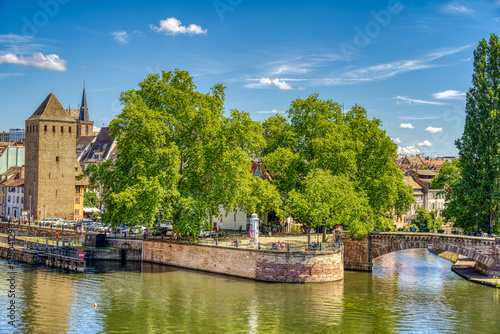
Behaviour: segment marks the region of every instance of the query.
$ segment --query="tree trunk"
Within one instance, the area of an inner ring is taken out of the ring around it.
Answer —
[[[325,225],[324,227],[323,225],[323,243],[326,242],[326,230],[327,230]]]
[[[307,226],[307,239],[308,241],[307,246],[308,248],[311,243],[310,239],[311,237],[311,227],[309,226]]]

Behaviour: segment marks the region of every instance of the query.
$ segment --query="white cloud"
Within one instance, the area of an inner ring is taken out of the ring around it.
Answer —
[[[460,47],[443,49],[426,54],[419,58],[395,61],[391,63],[386,63],[374,65],[344,72],[337,75],[321,79],[317,79],[312,81],[319,85],[342,85],[385,80],[400,74],[413,71],[433,68],[443,66],[442,64],[432,64],[433,61],[443,57],[458,53],[470,48],[473,44],[468,44]]]
[[[294,88],[290,83],[286,82],[290,80],[291,79],[284,79],[276,78],[272,79],[267,77],[259,78],[257,83],[247,84],[246,87],[249,88],[266,88],[271,86],[275,86],[281,90],[294,90],[298,89],[300,90],[304,89],[302,87],[296,88]],[[251,80],[256,81],[255,79],[251,79]]]
[[[101,129],[100,127],[94,126],[93,127],[93,132],[95,133],[99,133]]]
[[[397,138],[391,138],[393,141],[394,142],[398,144],[402,143],[402,141],[399,137]]]
[[[111,33],[114,39],[120,44],[128,44],[129,42],[129,36],[127,32],[128,31],[121,30],[119,31],[115,31]]]
[[[427,132],[431,134],[435,134],[443,132],[443,128],[441,127],[437,127],[429,126],[424,130]]]
[[[465,98],[466,94],[465,92],[461,92],[456,90],[444,90],[446,91],[435,93],[434,92],[433,97],[437,99],[453,99],[462,100]]]
[[[35,53],[31,56],[18,56],[11,53],[0,56],[0,64],[7,63],[22,66],[39,68],[39,69],[59,71],[67,71],[67,66],[66,68],[67,60],[60,59],[58,55],[54,54],[43,55],[42,53]]]
[[[414,99],[408,98],[401,96],[394,97],[402,101],[402,103],[415,104],[421,104],[440,105],[446,105],[449,103],[439,102],[429,101],[418,99]]]
[[[410,146],[402,147],[398,147],[397,150],[397,154],[404,155],[415,155],[422,152],[414,145],[412,145]]]
[[[444,117],[442,116],[437,116],[423,115],[421,116],[404,116],[398,117],[402,120],[425,120],[440,119]]]
[[[456,2],[450,3],[444,6],[445,11],[451,14],[470,14],[474,12],[473,10],[460,3],[459,1],[454,1]]]
[[[5,78],[19,76],[24,75],[21,73],[0,73],[0,80],[1,78]]]
[[[420,147],[424,146],[425,147],[431,147],[432,145],[432,143],[430,141],[426,140],[425,141],[418,143],[419,148]]]
[[[410,123],[401,123],[400,126],[400,128],[411,129],[415,129],[415,127]]]
[[[307,64],[303,64],[301,65],[281,65],[274,69],[271,74],[275,75],[292,74],[304,74],[309,72],[309,68],[306,68]]]
[[[163,32],[168,35],[185,34],[193,35],[202,34],[206,34],[208,29],[202,29],[200,25],[191,24],[187,27],[182,25],[181,21],[173,17],[168,18],[168,19],[160,21],[160,25],[158,27],[152,24],[150,25],[150,29],[157,32]]]
[[[269,111],[257,111],[257,113],[262,114],[272,114],[281,113],[284,111],[276,109],[273,109]]]

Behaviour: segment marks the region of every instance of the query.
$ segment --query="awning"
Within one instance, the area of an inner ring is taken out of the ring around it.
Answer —
[[[97,208],[89,208],[84,207],[83,210],[86,213],[94,213],[99,212],[101,211]]]

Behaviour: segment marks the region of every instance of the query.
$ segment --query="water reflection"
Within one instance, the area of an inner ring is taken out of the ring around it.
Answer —
[[[96,262],[91,274],[72,274],[49,269],[24,266],[20,268],[18,288],[19,292],[18,333],[167,333],[171,332],[236,333],[366,333],[419,332],[464,333],[471,332],[496,333],[500,325],[499,291],[470,283],[450,272],[450,263],[424,250],[407,250],[386,255],[376,260],[373,273],[345,272],[345,281],[313,284],[286,284],[264,283],[152,264],[109,262]],[[0,301],[2,309],[7,305],[6,285],[2,283]],[[0,328],[10,334],[4,318]],[[1,260],[0,267],[5,273],[6,262]]]

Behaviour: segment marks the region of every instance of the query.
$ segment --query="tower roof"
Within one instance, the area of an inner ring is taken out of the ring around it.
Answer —
[[[83,121],[90,121],[88,112],[88,108],[86,98],[85,86],[84,85],[83,91],[82,100],[80,108],[80,112],[78,120]]]
[[[40,105],[28,120],[34,120],[38,119],[49,120],[58,120],[74,122],[74,120],[69,116],[67,112],[55,96],[54,94],[50,93],[46,98]]]

